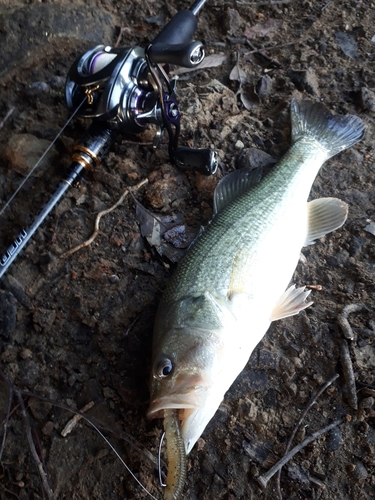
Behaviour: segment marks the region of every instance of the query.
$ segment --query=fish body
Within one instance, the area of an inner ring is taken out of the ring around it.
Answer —
[[[267,331],[271,321],[296,314],[310,304],[306,300],[308,293],[303,289],[287,288],[299,259],[301,248],[342,225],[347,217],[347,204],[334,198],[324,198],[307,203],[312,184],[321,166],[327,159],[357,142],[363,134],[364,126],[359,118],[352,116],[333,116],[322,104],[305,101],[292,101],[291,108],[292,134],[292,146],[275,168],[261,181],[257,172],[241,169],[223,179],[216,189],[214,203],[216,213],[212,221],[182,260],[167,286],[159,305],[154,328],[150,417],[162,416],[165,409],[177,409],[186,450],[188,454],[223,400],[225,393],[246,364],[253,350]]]

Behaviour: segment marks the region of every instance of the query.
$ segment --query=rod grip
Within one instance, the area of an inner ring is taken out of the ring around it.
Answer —
[[[159,44],[159,43],[175,45],[176,44],[186,44],[190,42],[197,28],[197,17],[189,10],[181,10],[172,18],[156,37],[151,44]]]

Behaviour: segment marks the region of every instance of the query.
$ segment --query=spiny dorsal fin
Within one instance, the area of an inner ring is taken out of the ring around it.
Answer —
[[[231,173],[224,177],[218,184],[215,190],[214,197],[214,215],[220,212],[226,206],[246,192],[260,181],[262,176],[262,168],[253,169],[247,168],[242,168]]]
[[[308,234],[304,245],[312,244],[315,240],[336,229],[342,226],[346,220],[348,213],[348,205],[344,202],[336,198],[319,198],[321,199],[314,200],[308,203]]]
[[[312,290],[306,291],[304,287],[296,288],[294,284],[285,291],[277,303],[272,312],[271,317],[271,321],[277,320],[298,314],[299,312],[308,307],[314,302],[311,301],[306,303],[306,299]]]

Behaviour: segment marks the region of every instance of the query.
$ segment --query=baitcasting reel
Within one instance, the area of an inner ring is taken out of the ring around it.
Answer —
[[[146,49],[139,47],[129,49],[108,47],[99,45],[90,50],[75,61],[68,75],[66,85],[66,99],[69,110],[74,111],[84,102],[77,114],[92,119],[110,131],[138,133],[150,124],[155,124],[158,128],[153,144],[156,149],[166,129],[169,137],[169,158],[181,169],[194,169],[204,174],[209,175],[215,172],[217,167],[216,153],[210,149],[194,149],[178,146],[178,139],[180,131],[180,115],[175,93],[175,80],[170,80],[167,73],[169,63],[190,68],[198,67],[205,55],[201,42],[190,42],[198,23],[193,10],[185,10],[178,13]]]

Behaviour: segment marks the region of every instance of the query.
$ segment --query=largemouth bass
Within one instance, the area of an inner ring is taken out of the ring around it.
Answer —
[[[301,248],[337,228],[345,222],[348,210],[347,204],[335,198],[324,198],[307,202],[311,187],[320,168],[326,160],[359,141],[365,128],[361,120],[353,115],[334,116],[320,103],[293,100],[291,104],[292,146],[285,156],[261,182],[259,172],[242,169],[230,174],[219,183],[214,196],[214,218],[180,263],[168,284],[159,305],[154,327],[150,417],[163,417],[166,410],[177,410],[186,452],[189,453],[222,401],[225,393],[245,366],[253,350],[265,334],[272,321],[296,314],[311,304],[307,299],[308,292],[303,288],[287,287],[299,260]]]

